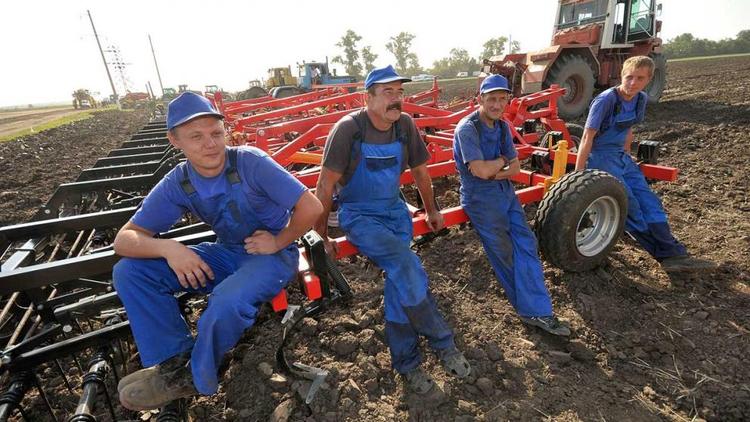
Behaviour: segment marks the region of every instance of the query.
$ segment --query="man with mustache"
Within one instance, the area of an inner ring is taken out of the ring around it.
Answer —
[[[459,172],[461,183],[460,194],[462,207],[479,235],[491,265],[509,300],[524,323],[538,327],[554,335],[569,336],[571,330],[561,323],[553,314],[550,296],[545,285],[541,262],[537,252],[536,238],[527,223],[524,211],[509,179],[520,172],[520,167],[509,126],[501,117],[510,99],[510,91],[506,77],[499,75],[492,75],[485,78],[480,87],[479,109],[461,120],[456,128],[454,136],[454,159]]]
[[[299,262],[298,247],[294,242],[312,226],[322,211],[322,206],[312,193],[264,152],[254,147],[226,148],[223,118],[206,98],[187,91],[169,103],[167,117],[168,139],[173,146],[181,150],[187,160],[174,168],[151,190],[131,219],[119,231],[114,241],[114,251],[123,258],[113,268],[114,285],[125,308],[144,369],[129,374],[120,380],[118,388],[121,405],[132,410],[156,409],[175,399],[198,394],[207,395],[216,393],[218,386],[218,369],[224,355],[254,323],[261,305],[272,300],[296,275]],[[166,232],[187,212],[201,219],[216,233],[217,241],[188,246],[169,238],[161,238],[156,234]],[[197,321],[197,337],[193,337],[182,316],[175,295],[178,291],[209,295],[208,304]]]
[[[351,242],[385,272],[384,302],[385,314],[385,335],[390,351],[393,368],[405,377],[408,387],[418,394],[426,394],[433,390],[435,381],[420,368],[421,358],[418,348],[418,335],[426,337],[430,346],[437,354],[447,372],[460,378],[469,376],[471,368],[461,352],[455,346],[453,333],[440,313],[429,291],[427,275],[418,257],[409,247],[412,236],[412,221],[406,205],[399,195],[399,176],[406,168],[410,168],[425,206],[427,223],[434,232],[443,228],[443,218],[436,207],[430,178],[426,165],[429,155],[412,119],[401,111],[404,90],[402,84],[411,80],[398,75],[391,65],[373,70],[366,76],[367,107],[342,118],[334,127],[326,142],[322,167],[315,193],[323,205],[324,213],[315,228],[327,240],[327,218],[336,193],[339,205],[338,218],[340,227]]]

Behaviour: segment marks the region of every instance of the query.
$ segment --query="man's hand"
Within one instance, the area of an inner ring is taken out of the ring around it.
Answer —
[[[207,281],[214,279],[214,275],[210,267],[199,255],[189,248],[179,243],[175,242],[171,248],[165,253],[165,258],[169,266],[175,273],[181,286],[185,288],[189,288],[198,289],[202,287],[206,287]]]
[[[442,215],[438,210],[434,210],[427,213],[426,223],[430,229],[434,232],[441,230],[444,226],[444,220]]]
[[[277,244],[276,237],[268,231],[262,230],[256,230],[251,236],[244,239],[245,243],[245,249],[248,254],[253,254],[266,255],[273,254],[281,250]]]

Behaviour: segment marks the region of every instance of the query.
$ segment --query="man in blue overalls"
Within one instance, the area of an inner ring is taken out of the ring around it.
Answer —
[[[298,269],[298,251],[295,240],[311,228],[322,212],[322,206],[312,193],[261,150],[249,147],[226,148],[223,118],[204,97],[187,92],[169,103],[167,116],[168,138],[171,144],[182,151],[187,159],[170,172],[153,188],[129,222],[122,227],[114,242],[115,253],[124,257],[113,269],[114,285],[126,310],[144,369],[124,377],[118,385],[121,405],[132,410],[157,408],[175,399],[196,394],[211,395],[218,389],[217,370],[224,354],[236,344],[243,332],[254,324],[260,306],[275,297],[295,276]],[[166,231],[187,211],[209,225],[217,235],[216,243],[202,243],[196,246],[186,246],[174,240],[157,238],[155,234]],[[181,314],[174,294],[181,291],[210,294],[207,307],[197,322],[197,338],[193,338]]]
[[[510,97],[507,79],[500,75],[490,75],[480,85],[479,109],[461,120],[456,128],[454,138],[454,159],[459,172],[461,183],[460,194],[462,207],[479,235],[491,265],[509,300],[524,323],[539,327],[552,334],[566,336],[570,335],[570,329],[562,324],[553,314],[551,300],[544,282],[542,266],[537,250],[537,241],[529,227],[522,206],[509,179],[520,172],[520,166],[508,124],[501,117]]]
[[[406,205],[399,195],[400,174],[410,167],[427,212],[427,223],[434,232],[441,229],[444,221],[435,204],[430,177],[426,165],[429,155],[412,119],[400,111],[404,92],[402,83],[411,79],[399,76],[391,65],[373,70],[366,76],[367,107],[342,118],[334,127],[326,142],[322,168],[315,193],[323,204],[324,216],[316,225],[316,230],[327,240],[327,216],[331,209],[334,189],[338,196],[339,209],[338,214],[339,226],[346,234],[348,240],[385,272],[384,302],[385,314],[385,334],[394,369],[405,377],[409,388],[419,394],[425,394],[433,390],[434,382],[420,367],[421,358],[418,348],[418,335],[424,335],[448,372],[460,378],[469,376],[470,367],[463,354],[456,349],[452,332],[439,312],[435,301],[429,292],[427,275],[418,257],[410,248],[413,230],[411,218]]]
[[[669,272],[686,271],[712,268],[716,265],[711,262],[689,256],[684,245],[674,238],[671,232],[666,215],[660,200],[651,190],[638,165],[630,155],[631,145],[633,137],[632,126],[644,120],[648,95],[642,91],[648,84],[653,76],[654,64],[651,58],[644,56],[634,56],[624,62],[621,74],[621,84],[604,91],[593,100],[587,120],[576,163],[576,170],[587,168],[599,169],[608,172],[623,182],[628,196],[628,212],[625,229]]]

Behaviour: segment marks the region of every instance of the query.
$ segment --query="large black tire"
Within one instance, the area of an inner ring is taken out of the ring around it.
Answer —
[[[651,57],[653,59],[655,64],[653,79],[645,89],[645,92],[649,95],[648,102],[653,105],[659,101],[666,86],[666,58],[661,54],[652,54]]]
[[[301,94],[305,92],[304,90],[298,87],[294,86],[282,86],[275,89],[272,94],[273,98],[284,98],[292,96]]]
[[[591,270],[600,265],[614,246],[622,233],[627,212],[627,196],[624,186],[614,177],[603,171],[587,169],[566,174],[548,190],[539,205],[534,226],[542,254],[548,262],[566,271],[579,272]]]
[[[549,88],[552,84],[556,84],[566,89],[566,94],[558,99],[558,113],[561,118],[565,120],[572,120],[584,114],[590,103],[593,97],[595,81],[594,78],[594,72],[588,61],[582,56],[575,54],[569,54],[560,56],[549,71],[543,84],[544,89]]]
[[[239,100],[252,99],[262,97],[268,95],[268,92],[263,88],[258,86],[254,86],[246,90],[241,92],[237,95],[237,99]]]

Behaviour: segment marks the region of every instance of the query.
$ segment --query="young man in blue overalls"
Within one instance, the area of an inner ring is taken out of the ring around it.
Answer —
[[[509,300],[524,323],[539,327],[552,334],[566,336],[570,335],[570,329],[562,324],[553,314],[551,299],[544,283],[542,266],[537,250],[537,241],[526,220],[525,214],[509,178],[520,172],[520,166],[508,124],[501,117],[510,97],[507,79],[500,75],[490,75],[480,85],[479,110],[465,117],[459,122],[454,135],[454,159],[459,172],[461,183],[460,194],[462,207],[479,235],[491,265]]]
[[[322,211],[321,203],[298,181],[262,151],[252,147],[226,148],[223,118],[203,96],[187,92],[169,103],[167,116],[168,138],[171,144],[182,151],[187,159],[170,172],[153,188],[129,222],[122,227],[114,242],[115,253],[124,257],[113,269],[114,285],[125,308],[144,369],[124,377],[118,386],[121,405],[133,410],[158,408],[175,399],[197,394],[210,395],[218,389],[218,367],[225,353],[236,344],[243,332],[254,324],[260,306],[275,297],[295,275],[298,269],[298,250],[294,241],[312,227]],[[153,237],[158,233],[167,231],[187,211],[208,224],[217,235],[217,243],[204,243],[194,246],[186,246],[174,240]],[[197,322],[197,338],[193,338],[179,310],[174,293],[181,291],[210,294],[207,307]]]
[[[409,167],[426,208],[427,223],[433,231],[441,230],[444,220],[435,205],[431,181],[426,165],[429,155],[412,119],[401,111],[403,92],[402,83],[411,80],[398,75],[391,65],[373,70],[366,77],[367,107],[344,117],[333,128],[326,142],[322,167],[315,193],[323,204],[324,214],[315,228],[327,240],[327,216],[331,209],[333,193],[337,191],[339,205],[338,218],[340,227],[351,242],[385,272],[384,304],[385,310],[385,334],[394,369],[405,377],[409,388],[419,394],[425,394],[433,390],[434,382],[420,367],[421,359],[418,347],[418,335],[424,335],[448,372],[460,378],[468,376],[471,368],[463,355],[455,347],[453,333],[439,312],[428,288],[428,280],[419,258],[409,247],[412,236],[412,222],[406,205],[399,195],[399,175]]]
[[[587,168],[599,169],[608,172],[623,182],[628,196],[628,212],[625,229],[661,264],[665,271],[672,272],[708,269],[715,267],[715,263],[689,256],[685,246],[672,235],[664,209],[660,200],[652,191],[639,167],[630,154],[633,137],[632,126],[644,120],[646,105],[649,96],[643,91],[653,77],[654,63],[648,56],[635,56],[626,60],[623,65],[620,85],[606,90],[596,97],[592,102],[577,157],[576,170]]]

